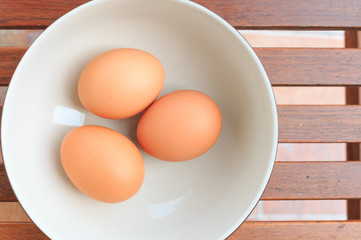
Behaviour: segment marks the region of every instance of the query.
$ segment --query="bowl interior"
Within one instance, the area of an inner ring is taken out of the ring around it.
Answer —
[[[20,63],[12,79],[4,107],[2,128],[3,152],[6,169],[15,192],[23,207],[32,219],[50,238],[60,239],[222,239],[229,235],[248,215],[257,202],[269,178],[274,160],[277,141],[277,115],[272,91],[266,75],[258,59],[246,42],[234,29],[213,13],[189,1],[157,0],[153,1],[139,0],[107,0],[90,2],[65,15],[46,30],[31,47]],[[214,99],[220,107],[223,118],[223,130],[217,143],[209,152],[191,161],[176,163],[160,161],[142,152],[146,167],[146,174],[144,184],[136,196],[125,202],[116,204],[100,203],[82,194],[71,184],[61,166],[59,151],[61,140],[72,128],[86,124],[97,124],[112,128],[127,136],[136,143],[136,126],[140,115],[124,120],[106,120],[89,113],[81,104],[77,95],[77,79],[82,69],[91,58],[107,50],[122,47],[138,48],[152,53],[163,63],[166,74],[166,82],[160,96],[179,89],[192,89],[202,91]]]

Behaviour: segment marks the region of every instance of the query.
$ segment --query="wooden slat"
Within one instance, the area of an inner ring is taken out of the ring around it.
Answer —
[[[253,240],[257,239],[268,240],[288,240],[292,239],[325,240],[335,239],[350,240],[360,239],[361,233],[361,221],[288,221],[273,221],[261,222],[246,221],[226,240]]]
[[[261,200],[279,200],[302,199],[344,199],[361,198],[361,162],[352,162],[340,161],[338,162],[277,162],[273,171],[269,182],[265,191],[262,196]]]
[[[360,13],[361,5],[361,1],[348,0],[340,1],[327,0],[309,1],[287,0],[278,0],[274,1],[264,0],[221,0],[195,0],[197,2],[213,11],[225,19],[234,26],[239,29],[291,29],[314,28],[322,29],[361,28],[361,17]]]
[[[298,143],[307,142],[331,142],[339,143],[348,142],[361,142],[361,105],[333,106],[288,106],[278,105],[279,125],[279,142],[300,142]]]
[[[0,239],[3,240],[45,240],[49,239],[35,224],[31,223],[22,223],[4,222],[0,222]]]
[[[13,74],[20,60],[24,54],[27,49],[27,47],[0,47],[0,60],[1,58],[0,65],[0,86],[4,86],[8,85]]]
[[[319,29],[352,29],[361,28],[361,15],[358,13],[361,8],[361,2],[352,0],[337,1],[329,0],[307,1],[300,1],[294,0],[290,1],[284,0],[273,1],[265,0],[221,0],[194,0],[213,11],[225,19],[231,24],[237,28],[242,29],[302,29],[306,28]],[[71,1],[55,0],[40,0],[36,1],[12,0],[2,0],[0,4],[0,28],[44,28],[62,15],[79,5],[88,0],[75,0]]]
[[[355,85],[361,85],[361,75],[359,70],[361,69],[361,49],[314,49],[280,48],[256,48],[255,50],[265,68],[265,69],[273,86],[332,86]]]
[[[0,163],[0,202],[13,202],[17,201],[17,199],[13,191],[6,173],[3,163]]]
[[[252,240],[256,239],[271,240],[307,239],[312,239],[327,240],[332,239],[353,240],[358,239],[361,235],[361,221],[269,221],[265,222],[259,221],[246,221],[230,236],[226,239],[229,240],[248,239]],[[2,240],[41,240],[49,239],[38,228],[35,224],[29,223],[0,223],[0,235]]]
[[[309,199],[350,199],[361,198],[361,162],[349,162],[343,161],[341,162],[276,162],[273,172],[267,187],[261,199],[264,200]],[[0,201],[16,201],[16,198],[7,179],[3,165],[0,163]]]
[[[70,1],[58,0],[39,0],[35,1],[19,0],[0,0],[0,28],[12,28],[19,29],[23,28],[32,29],[42,29],[48,26],[57,19],[69,11],[82,4],[88,1],[86,0],[74,0]]]
[[[359,72],[361,68],[361,49],[304,49],[282,48],[255,48],[256,52],[265,68],[268,75],[273,86],[356,86],[361,85],[361,76]],[[0,74],[0,86],[8,85],[16,66],[27,49],[26,47],[0,47]]]

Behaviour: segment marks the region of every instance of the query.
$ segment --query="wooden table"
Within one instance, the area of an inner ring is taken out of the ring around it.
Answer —
[[[279,117],[279,143],[347,143],[347,159],[333,161],[276,162],[270,181],[262,197],[263,200],[309,200],[344,199],[348,201],[347,221],[271,221],[265,222],[247,221],[227,239],[233,240],[238,239],[361,239],[360,203],[361,191],[361,167],[360,156],[361,126],[361,111],[359,89],[361,82],[361,50],[357,48],[357,32],[361,27],[361,1],[353,0],[333,1],[329,0],[307,1],[284,0],[195,0],[225,19],[237,29],[298,30],[345,30],[346,48],[332,49],[323,49],[259,48],[255,50],[264,65],[273,86],[283,86],[287,87],[298,86],[346,86],[346,105],[278,105]],[[66,12],[87,1],[83,0],[64,1],[58,0],[40,0],[31,2],[18,0],[0,0],[0,29],[44,29]],[[0,226],[0,239],[48,239],[33,223],[2,222]],[[27,47],[0,47],[0,86],[8,85],[14,70]],[[0,202],[17,202],[5,173],[4,166],[0,163]]]

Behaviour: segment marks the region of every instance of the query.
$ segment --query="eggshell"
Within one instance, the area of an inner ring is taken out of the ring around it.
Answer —
[[[137,114],[143,110],[154,101],[159,94],[163,86],[165,79],[165,73],[162,64],[156,57],[149,53],[141,50],[128,48],[121,48],[108,51],[97,56],[86,65],[81,74],[78,83],[78,94],[81,102],[87,110],[101,117],[112,119],[120,119],[130,117]]]
[[[70,180],[78,189],[90,197],[102,202],[113,203],[124,201],[135,195],[142,185],[145,173],[145,168],[143,159],[139,150],[130,140],[123,135],[113,130],[104,127],[92,125],[79,127],[74,129],[67,134],[62,141],[60,154],[63,167]]]
[[[221,112],[216,103],[210,97],[203,93],[192,90],[180,90],[168,94],[162,97],[152,104],[145,112],[138,123],[137,132],[138,141],[142,148],[149,154],[159,159],[169,161],[185,161],[200,156],[211,148],[216,142],[221,132],[222,126],[222,119]]]

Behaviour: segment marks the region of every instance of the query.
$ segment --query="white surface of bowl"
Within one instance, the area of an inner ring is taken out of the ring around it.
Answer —
[[[269,179],[274,162],[277,144],[277,113],[271,86],[262,65],[251,48],[238,32],[217,15],[201,6],[189,1],[169,0],[105,0],[90,2],[66,14],[49,27],[34,43],[26,53],[18,66],[11,82],[5,102],[2,119],[2,144],[5,167],[12,186],[20,203],[37,226],[52,239],[69,240],[90,239],[143,239],[152,240],[173,239],[224,239],[234,231],[247,217],[258,201]],[[145,181],[139,192],[129,200],[115,205],[98,202],[86,196],[76,189],[68,179],[62,167],[59,154],[60,144],[66,133],[75,127],[87,124],[96,124],[112,128],[127,136],[136,143],[136,125],[140,115],[124,120],[106,120],[89,113],[81,104],[77,95],[77,80],[82,69],[91,58],[107,50],[122,47],[143,49],[154,55],[163,63],[166,74],[166,82],[160,96],[175,90],[192,89],[206,93],[216,101],[221,110],[223,118],[223,129],[217,144],[204,155],[190,161],[176,163],[160,161],[142,152],[146,167]]]

